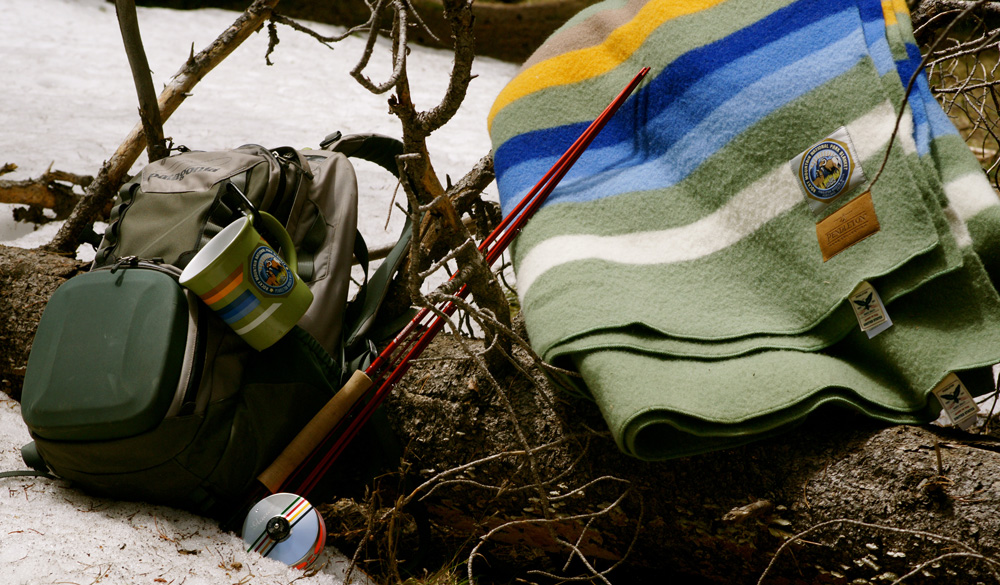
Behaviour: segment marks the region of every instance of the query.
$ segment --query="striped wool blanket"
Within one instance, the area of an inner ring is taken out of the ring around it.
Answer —
[[[982,367],[1000,362],[1000,300],[988,275],[999,274],[1000,202],[921,75],[907,100],[904,89],[920,62],[903,0],[638,1],[607,0],[583,11],[552,35],[499,95],[488,118],[502,207],[509,212],[640,67],[651,66],[650,74],[570,171],[518,239],[513,253],[517,284],[531,344],[544,359],[577,369],[623,451],[648,460],[675,457],[743,443],[795,425],[822,404],[841,404],[890,422],[917,422],[935,418],[941,406],[928,394],[951,371],[975,388]],[[893,326],[873,337],[861,330],[849,296],[867,281],[886,305]]]

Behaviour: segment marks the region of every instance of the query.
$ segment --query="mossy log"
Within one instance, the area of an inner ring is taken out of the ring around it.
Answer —
[[[32,341],[46,303],[51,295],[60,284],[85,268],[85,264],[76,260],[49,253],[0,245],[0,389],[15,397],[19,397]]]

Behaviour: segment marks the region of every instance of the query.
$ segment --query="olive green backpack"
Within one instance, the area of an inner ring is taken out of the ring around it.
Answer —
[[[39,325],[29,359],[21,398],[22,416],[34,441],[21,450],[26,462],[34,468],[55,474],[96,495],[170,505],[221,518],[232,512],[230,505],[341,386],[344,373],[363,366],[385,290],[408,244],[408,229],[369,281],[367,277],[367,250],[357,230],[358,187],[350,156],[371,160],[396,173],[395,156],[403,152],[400,141],[378,135],[341,136],[336,132],[318,150],[268,149],[253,145],[217,152],[184,152],[152,163],[119,190],[103,241],[91,270],[67,281],[51,297]],[[176,280],[187,262],[220,230],[246,212],[247,203],[278,218],[292,237],[298,256],[298,274],[313,292],[314,301],[295,329],[272,346],[258,353]],[[365,268],[365,282],[351,303],[346,299],[354,258]]]

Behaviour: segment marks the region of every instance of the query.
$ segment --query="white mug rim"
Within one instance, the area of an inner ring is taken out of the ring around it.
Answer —
[[[245,216],[234,221],[224,228],[214,237],[195,255],[184,269],[179,279],[179,283],[183,285],[211,266],[213,262],[219,258],[239,236],[242,231],[251,221],[249,217]]]

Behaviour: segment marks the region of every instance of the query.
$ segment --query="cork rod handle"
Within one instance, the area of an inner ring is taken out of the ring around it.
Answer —
[[[277,493],[291,474],[313,451],[336,426],[358,400],[372,384],[371,380],[363,371],[355,371],[351,378],[303,428],[267,468],[258,476],[258,480],[272,493]]]

